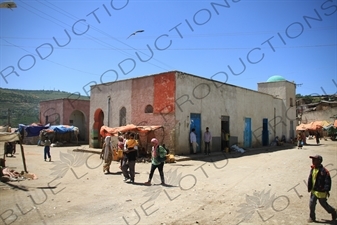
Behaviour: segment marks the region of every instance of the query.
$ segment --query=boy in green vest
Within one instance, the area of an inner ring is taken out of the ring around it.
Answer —
[[[311,169],[308,180],[308,192],[311,192],[310,197],[310,202],[309,206],[310,210],[310,217],[307,222],[316,222],[315,210],[316,204],[318,199],[320,204],[327,212],[331,214],[332,218],[332,222],[336,220],[336,210],[331,206],[327,203],[327,199],[330,195],[329,192],[331,189],[331,178],[328,170],[321,164],[323,160],[322,156],[318,155],[313,156],[309,156],[312,160],[312,164]]]

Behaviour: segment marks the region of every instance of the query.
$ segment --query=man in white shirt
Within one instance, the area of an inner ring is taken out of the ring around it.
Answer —
[[[204,152],[205,150],[205,155],[209,155],[210,153],[210,143],[212,139],[212,136],[210,130],[209,132],[209,127],[206,127],[206,130],[204,134],[205,149]]]
[[[190,142],[192,145],[194,155],[195,153],[196,155],[197,141],[194,127],[191,131],[190,136]]]

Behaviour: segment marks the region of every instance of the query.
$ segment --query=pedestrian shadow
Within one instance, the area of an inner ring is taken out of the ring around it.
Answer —
[[[153,184],[149,185],[144,182],[135,182],[133,183],[129,181],[130,182],[125,182],[128,184],[136,185],[141,186],[149,186],[147,187],[155,186],[170,187],[180,187],[178,186],[167,184]]]
[[[315,223],[320,224],[331,224],[332,225],[337,224],[337,221],[328,220],[322,219],[321,221],[317,221],[316,219]]]
[[[50,186],[46,187],[36,187],[36,189],[53,189],[57,188],[57,186],[53,186],[49,187]]]
[[[133,183],[129,181],[124,183],[129,184],[141,186],[148,186],[148,185],[144,183],[146,182],[133,182]]]
[[[15,189],[23,191],[28,191],[30,190],[26,187],[21,185],[16,185],[8,183],[4,183],[7,185],[13,188],[14,189]]]
[[[195,166],[192,164],[175,164],[171,163],[171,166],[183,166],[181,167],[190,166]]]
[[[105,173],[105,175],[121,175],[122,173],[122,171],[117,171],[119,172],[115,172]]]
[[[317,146],[324,145],[320,143],[318,144],[307,144],[309,143],[302,145],[304,146]]]
[[[56,186],[40,187],[28,187],[21,185],[17,185],[9,183],[3,183],[5,184],[11,187],[11,188],[23,191],[29,191],[31,189],[54,189],[58,187]]]
[[[157,183],[159,184],[153,184],[150,186],[156,186],[169,187],[180,187],[178,186],[177,186],[169,184],[161,184]]]
[[[164,187],[180,187],[178,186],[177,186],[169,184],[162,184],[164,185],[160,184],[158,184]]]
[[[116,172],[104,173],[106,175],[121,175],[122,173],[122,171],[120,171]],[[135,174],[141,174],[139,172],[135,172]]]

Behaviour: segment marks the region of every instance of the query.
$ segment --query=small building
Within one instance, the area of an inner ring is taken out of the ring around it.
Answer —
[[[40,124],[61,125],[67,125],[74,126],[79,128],[79,133],[78,140],[85,143],[89,143],[89,122],[90,102],[89,100],[71,99],[66,98],[62,99],[58,99],[54,100],[42,101],[39,103],[40,115]]]
[[[296,86],[293,82],[286,81],[282,76],[273,77],[269,80],[258,84],[258,91],[248,89],[177,71],[172,71],[163,73],[91,86],[90,109],[90,127],[91,131],[90,142],[91,147],[99,147],[94,143],[101,143],[101,138],[99,132],[101,126],[116,127],[128,124],[143,125],[164,125],[164,133],[160,140],[175,154],[191,154],[189,135],[193,127],[196,131],[197,141],[199,145],[198,152],[203,151],[203,134],[208,126],[213,136],[211,147],[213,151],[219,151],[224,149],[223,137],[222,132],[228,132],[230,136],[230,145],[235,144],[241,147],[254,147],[268,145],[277,136],[284,136],[289,139],[295,136],[296,124],[295,90]]]
[[[330,123],[334,123],[335,115],[337,115],[337,102],[333,96],[328,100],[320,100],[319,102],[309,103],[304,102],[306,101],[301,100],[297,101],[297,110],[299,119],[299,123],[308,124],[311,122],[320,121],[326,121]]]

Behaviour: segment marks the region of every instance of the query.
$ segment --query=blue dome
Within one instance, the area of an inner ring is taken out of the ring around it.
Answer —
[[[273,75],[275,76],[271,76],[267,81],[268,82],[275,82],[282,81],[286,81],[284,77],[277,75]]]

